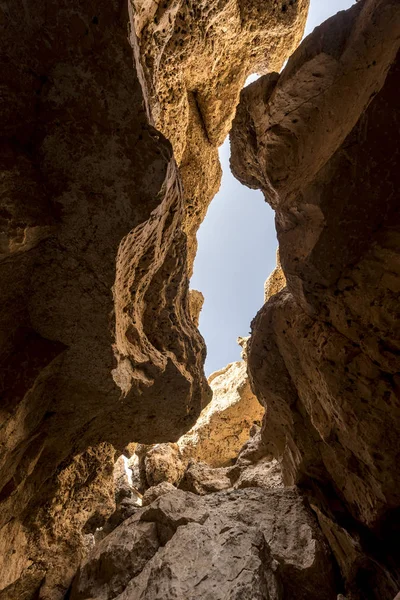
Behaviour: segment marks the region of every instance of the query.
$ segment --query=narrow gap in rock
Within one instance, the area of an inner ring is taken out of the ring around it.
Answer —
[[[200,330],[207,343],[207,358],[205,368],[207,376],[230,363],[240,360],[240,348],[237,343],[238,336],[249,336],[251,320],[263,303],[264,289],[264,281],[275,266],[277,242],[274,221],[274,212],[265,202],[261,191],[248,189],[234,178],[229,167],[230,145],[227,139],[220,149],[219,153],[223,171],[222,181],[220,190],[213,200],[198,233],[198,249],[190,288],[200,290],[206,299],[200,316]]]

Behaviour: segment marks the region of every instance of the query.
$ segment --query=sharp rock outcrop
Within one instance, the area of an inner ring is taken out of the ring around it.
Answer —
[[[218,184],[219,168],[215,149],[229,129],[239,91],[247,74],[268,64],[278,66],[293,49],[303,30],[308,0],[299,0],[283,12],[271,1],[266,18],[258,19],[264,3],[250,2],[205,3],[87,2],[58,0],[52,3],[4,3],[0,8],[3,29],[0,46],[2,64],[0,246],[0,390],[1,394],[0,465],[0,587],[4,598],[40,596],[42,600],[61,598],[73,568],[85,551],[83,541],[114,509],[112,462],[131,441],[150,443],[172,441],[188,430],[211,397],[203,371],[205,348],[189,306],[188,280],[194,253],[194,233]],[[238,53],[236,63],[225,60],[231,51]],[[230,106],[220,91],[229,87]],[[248,41],[252,40],[257,49],[252,57]]]
[[[304,29],[309,0],[298,0],[287,2],[252,0],[176,0],[161,3],[155,0],[133,0],[132,5],[134,27],[139,45],[139,57],[148,89],[155,125],[171,142],[183,181],[186,210],[184,228],[189,238],[189,265],[193,262],[196,250],[196,232],[206,213],[209,204],[219,187],[222,172],[218,157],[218,148],[228,134],[241,91],[248,76],[253,72],[263,73],[279,69],[298,44]]]

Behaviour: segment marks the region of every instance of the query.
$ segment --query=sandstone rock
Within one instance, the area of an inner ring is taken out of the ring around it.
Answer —
[[[83,566],[74,584],[71,600],[110,598],[116,581],[125,583],[125,589],[117,596],[118,600],[150,599],[159,600],[185,599],[190,600],[212,598],[216,600],[272,599],[277,600],[290,597],[307,600],[335,600],[337,594],[328,550],[313,517],[296,491],[290,489],[275,491],[249,489],[230,492],[222,492],[202,497],[178,490],[163,496],[132,519],[127,521],[113,533],[113,540],[107,542],[107,546],[100,546]],[[141,557],[128,583],[120,578],[128,572],[121,564],[118,570],[118,561],[113,561],[111,569],[99,570],[101,564],[106,564],[113,555],[113,545],[134,544],[144,525],[156,527],[164,545],[157,550],[144,566]],[[83,590],[86,594],[77,596],[75,590]],[[88,565],[96,577],[88,576]],[[138,565],[142,570],[137,576]]]
[[[283,484],[282,471],[279,462],[268,454],[261,435],[261,428],[254,424],[250,431],[250,438],[244,445],[239,453],[234,466],[229,470],[229,475],[234,489],[240,489],[248,487],[258,487],[270,489],[282,488]]]
[[[166,481],[162,481],[156,485],[151,487],[146,490],[143,496],[142,505],[145,506],[149,505],[159,497],[170,492],[175,490],[175,487],[170,482]]]
[[[149,443],[177,438],[188,429],[210,397],[203,371],[205,348],[189,314],[186,236],[183,231],[183,192],[170,144],[150,123],[127,35],[129,16],[123,6],[101,0],[95,4],[58,0],[50,6],[40,3],[29,9],[18,3],[1,8],[4,30],[0,42],[2,58],[1,160],[0,327],[0,391],[2,399],[0,478],[1,577],[0,588],[13,584],[29,566],[29,557],[38,556],[35,548],[42,548],[41,565],[56,563],[55,554],[68,546],[67,524],[72,524],[69,558],[74,556],[76,533],[73,517],[62,500],[58,505],[62,473],[75,488],[63,489],[77,511],[76,524],[80,522],[80,509],[73,496],[83,499],[82,517],[100,510],[104,497],[87,494],[93,504],[90,510],[79,490],[98,476],[98,463],[85,454],[88,448],[100,448],[104,442],[122,450],[132,440]],[[41,508],[61,505],[61,512],[53,525]],[[58,565],[54,577],[63,578],[70,570]],[[85,483],[79,478],[84,455],[87,460]],[[61,589],[50,593],[52,600],[63,593]],[[58,542],[51,532],[63,530]],[[104,450],[104,465],[108,465],[108,450]],[[38,539],[52,537],[51,545]],[[15,538],[26,540],[14,546]],[[38,524],[39,511],[45,522]]]
[[[138,500],[130,498],[123,498],[116,506],[115,510],[108,518],[104,525],[96,530],[93,535],[94,544],[98,543],[113,531],[117,527],[126,520],[135,514],[140,508],[142,504],[142,499]]]
[[[398,454],[400,435],[400,405],[398,399],[399,346],[400,342],[398,295],[400,288],[399,254],[400,226],[398,206],[399,173],[397,132],[400,122],[397,94],[399,74],[396,58],[399,46],[400,18],[398,3],[391,0],[366,0],[328,20],[305,39],[282,73],[265,76],[244,90],[231,136],[232,168],[238,178],[251,187],[259,187],[275,210],[281,260],[288,287],[271,297],[254,319],[248,350],[248,366],[253,388],[268,410],[262,434],[268,451],[282,462],[284,481],[320,489],[333,521],[345,522],[351,534],[359,533],[362,553],[370,565],[351,574],[356,583],[347,596],[354,598],[393,596],[398,575],[398,551],[390,540],[400,505],[400,476]],[[337,555],[343,573],[352,567],[350,557],[347,564]]]
[[[274,270],[267,279],[265,283],[264,290],[264,302],[268,301],[270,297],[282,290],[286,285],[286,279],[284,273],[282,269],[280,259],[279,250],[278,248],[276,255],[276,266]]]
[[[115,463],[113,472],[114,486],[115,509],[110,515],[101,527],[96,527],[94,534],[94,542],[97,543],[112,531],[125,520],[133,515],[140,507],[142,503],[142,496],[138,490],[133,486],[132,481],[128,467],[128,459],[122,454]]]
[[[148,444],[175,440],[190,428],[211,397],[203,372],[205,348],[189,310],[188,280],[195,251],[194,235],[221,177],[216,148],[229,129],[240,89],[249,71],[280,66],[302,34],[309,0],[299,0],[282,10],[275,4],[237,2],[167,3],[167,7],[152,1],[83,3],[77,0],[58,0],[50,4],[7,4],[0,8],[4,29],[0,44],[2,59],[0,249],[0,384],[2,415],[0,435],[0,587],[34,595],[41,584],[40,600],[63,598],[69,576],[84,550],[81,528],[90,534],[113,510],[113,476],[110,470],[113,447],[121,453],[132,440]],[[31,574],[36,563],[46,574],[45,581]],[[179,175],[171,145],[162,132],[170,137],[181,171]]]
[[[130,459],[135,453],[138,445],[136,442],[133,442],[129,444],[124,448],[123,454],[126,458]]]
[[[129,481],[125,466],[124,456],[123,458],[122,454],[117,460],[114,465],[114,469],[113,473],[114,481],[115,498],[117,503],[121,501],[124,498],[130,498],[132,494],[132,487]]]
[[[247,361],[247,344],[250,337],[251,336],[243,337],[239,336],[237,339],[237,341],[238,345],[242,348],[241,355],[242,360]]]
[[[214,467],[230,465],[236,457],[241,447],[248,438],[249,430],[253,423],[261,421],[264,410],[251,390],[247,374],[247,366],[243,360],[229,365],[223,369],[212,374],[209,378],[209,383],[213,392],[213,398],[211,402],[203,411],[192,429],[178,440],[180,450],[184,459],[192,458],[197,461],[204,462]]]
[[[89,548],[85,543],[83,534],[95,533],[96,528],[102,527],[115,510],[115,503],[113,475],[115,455],[115,449],[109,444],[103,443],[96,447],[90,448],[84,453],[75,456],[70,465],[59,472],[57,479],[57,490],[52,500],[35,509],[30,526],[30,543],[25,550],[29,552],[29,564],[45,567],[46,571],[40,590],[40,600],[55,600],[63,597],[63,584],[69,583],[75,573],[80,561],[85,555]],[[17,553],[21,551],[19,545],[13,547]],[[25,581],[25,569],[22,575],[22,581]],[[28,574],[32,571],[28,566]],[[7,561],[7,555],[2,559]]]
[[[197,462],[191,458],[178,488],[200,495],[208,494],[227,489],[242,489],[248,487],[257,487],[269,489],[283,488],[282,470],[279,462],[268,455],[266,448],[262,439],[260,427],[253,425],[250,431],[250,438],[241,449],[233,466],[216,468],[205,463]]]
[[[196,247],[195,234],[206,213],[209,204],[219,187],[221,172],[218,156],[218,148],[228,134],[240,93],[246,79],[251,73],[278,70],[300,41],[304,28],[309,1],[303,0],[282,4],[270,1],[250,0],[220,1],[214,0],[195,0],[159,3],[154,0],[133,0],[132,5],[134,27],[139,43],[138,53],[149,92],[149,100],[156,127],[171,141],[176,159],[179,165],[185,192],[185,230],[189,238],[189,264],[193,263]]]
[[[157,444],[148,451],[145,457],[145,469],[147,485],[151,487],[163,482],[168,482],[172,484],[178,484],[184,472],[184,465],[180,458],[179,448],[177,444]]]
[[[189,292],[189,299],[190,313],[194,323],[197,328],[199,324],[199,318],[200,314],[204,301],[204,297],[202,293],[196,290],[191,289]]]
[[[70,598],[77,600],[91,599],[95,598],[107,600],[116,597],[126,586],[130,579],[140,572],[151,557],[156,553],[159,546],[156,523],[138,522],[135,516],[124,523],[97,545],[93,552],[80,568],[71,590]],[[135,525],[131,526],[133,518]]]
[[[232,483],[229,476],[230,468],[214,468],[205,463],[197,462],[190,460],[179,486],[180,489],[194,493],[199,495],[203,495],[228,489],[232,487]]]

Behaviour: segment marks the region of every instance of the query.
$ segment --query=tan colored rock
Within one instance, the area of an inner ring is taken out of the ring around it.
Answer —
[[[288,287],[271,297],[254,319],[247,357],[252,386],[267,409],[263,435],[267,450],[281,461],[285,483],[301,482],[303,486],[321,490],[316,505],[333,521],[346,519],[352,537],[355,529],[368,530],[371,537],[367,545],[361,535],[361,554],[369,565],[355,564],[349,598],[364,598],[373,591],[377,598],[394,596],[398,561],[393,555],[393,532],[400,505],[400,474],[398,456],[400,437],[400,409],[398,389],[400,334],[399,294],[400,286],[399,253],[400,248],[398,137],[400,122],[398,99],[399,66],[395,59],[399,49],[400,15],[398,3],[392,0],[366,0],[331,18],[304,40],[282,73],[264,77],[244,90],[231,136],[232,164],[235,175],[250,187],[259,187],[275,210],[281,260]],[[346,575],[352,565],[350,557],[346,566],[338,555],[342,570]]]
[[[231,468],[227,467],[214,468],[205,463],[190,460],[186,469],[183,477],[180,482],[179,487],[180,489],[194,493],[198,495],[204,495],[232,488],[232,483],[229,476]]]
[[[194,233],[218,185],[220,170],[216,148],[229,129],[241,85],[251,70],[281,63],[302,34],[308,0],[300,0],[283,13],[270,2],[265,19],[258,3],[167,3],[167,7],[151,1],[116,4],[59,0],[33,7],[15,2],[0,9],[4,32],[0,41],[2,60],[0,247],[0,383],[2,417],[0,433],[0,545],[8,565],[0,570],[0,587],[11,593],[36,594],[42,571],[48,571],[39,597],[54,600],[63,597],[73,565],[84,550],[80,528],[109,506],[102,495],[89,491],[104,476],[104,494],[112,493],[112,475],[105,477],[112,446],[120,452],[132,441],[150,444],[175,440],[192,426],[211,396],[203,371],[205,345],[190,315],[188,281],[195,250]],[[162,131],[170,138],[182,171],[179,175],[172,148]],[[186,35],[182,30],[183,20],[191,26]],[[255,56],[251,56],[249,41],[254,42]]]
[[[305,0],[282,4],[273,1],[249,0],[219,1],[215,0],[194,0],[159,3],[155,0],[133,0],[132,5],[134,28],[138,39],[140,59],[149,93],[149,100],[156,127],[171,141],[184,184],[186,209],[185,230],[189,238],[189,265],[194,261],[196,243],[195,234],[206,213],[209,203],[219,188],[221,172],[218,156],[218,148],[228,134],[242,87],[250,73],[279,70],[301,39],[305,23],[309,1]]]
[[[265,283],[264,290],[264,302],[268,301],[270,297],[282,290],[286,285],[286,278],[282,269],[281,265],[279,251],[279,247],[276,253],[276,266],[275,268],[267,279]]]
[[[86,550],[82,534],[92,532],[103,525],[115,509],[114,483],[113,478],[115,451],[111,445],[103,443],[74,458],[71,464],[58,475],[57,493],[50,502],[41,506],[33,517],[31,528],[33,535],[30,540],[29,557],[33,564],[42,564],[47,570],[40,592],[40,598],[44,600],[55,600],[62,597],[63,584],[71,580],[81,559],[85,557]],[[22,580],[27,576],[25,571]]]
[[[185,467],[181,459],[178,444],[157,444],[147,451],[144,461],[146,480],[148,487],[156,486],[163,482],[168,482],[174,485],[178,484],[184,472]]]
[[[197,461],[204,462],[214,467],[230,465],[236,457],[241,447],[248,438],[250,429],[254,422],[260,422],[265,411],[251,391],[247,373],[247,366],[243,360],[229,365],[223,369],[212,374],[209,378],[209,383],[213,392],[213,398],[211,402],[203,411],[192,429],[177,441],[184,461],[191,458]]]
[[[251,336],[243,337],[239,336],[237,339],[237,341],[238,345],[242,348],[241,355],[242,360],[247,361],[247,344],[250,337]]]
[[[201,497],[179,490],[164,495],[125,523],[113,533],[113,539],[104,540],[82,567],[74,583],[71,600],[113,598],[117,583],[124,587],[117,600],[168,600],[177,599],[204,600],[211,597],[215,600],[255,600],[292,598],[308,600],[335,600],[337,593],[329,551],[312,514],[296,491],[289,489],[272,491],[248,489],[228,492],[221,492]],[[138,539],[143,527],[156,527],[162,545],[143,566],[143,557],[151,540],[147,542],[142,554],[138,554]],[[121,557],[123,564],[118,561],[119,549],[128,546],[134,548],[127,557]],[[138,563],[130,570],[126,568],[126,562],[131,560],[134,551]],[[130,582],[125,576],[130,573]],[[138,566],[143,569],[137,574]]]
[[[271,457],[268,453],[261,434],[261,429],[255,424],[250,431],[250,437],[239,452],[235,465],[231,469],[229,475],[234,489],[242,489],[248,487],[257,487],[269,489],[276,489],[284,487],[281,466],[279,462]]]
[[[204,296],[200,291],[191,289],[189,292],[189,301],[190,313],[194,323],[197,328],[199,325],[199,321],[200,313],[202,309],[204,301]]]
[[[182,187],[170,143],[150,124],[127,33],[129,17],[126,10],[102,0],[94,5],[77,1],[58,0],[50,6],[40,2],[34,9],[16,3],[1,9],[4,31],[0,41],[2,60],[1,152],[0,251],[0,370],[1,417],[0,440],[0,545],[6,566],[0,569],[0,590],[26,576],[32,582],[30,562],[34,556],[45,570],[49,558],[59,588],[45,591],[53,600],[64,593],[61,581],[68,576],[76,545],[69,541],[68,526],[75,541],[79,539],[76,529],[85,515],[101,511],[104,498],[88,494],[88,503],[81,494],[83,472],[88,482],[99,478],[101,459],[93,461],[87,448],[104,448],[103,464],[109,465],[108,445],[122,449],[133,440],[149,443],[177,438],[192,425],[211,395],[203,373],[205,346],[189,315],[187,255]],[[57,551],[67,553],[65,569],[56,557]],[[52,507],[48,515],[42,509],[43,505]],[[82,508],[74,499],[81,497]]]

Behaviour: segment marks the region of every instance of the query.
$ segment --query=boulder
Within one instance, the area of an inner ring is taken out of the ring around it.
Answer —
[[[99,599],[138,600],[208,599],[253,600],[295,598],[299,600],[336,600],[337,593],[330,553],[314,517],[297,491],[292,489],[270,491],[250,489],[222,492],[200,497],[180,490],[163,495],[113,532],[113,537],[103,541],[88,560],[81,566],[70,595],[71,600]],[[148,541],[141,537],[145,527],[156,527],[161,545],[157,549],[152,532]],[[117,560],[120,551],[125,545],[133,549]],[[137,560],[130,570],[125,567],[134,555]],[[141,543],[143,548],[143,555],[137,555]],[[116,595],[117,588],[125,588]]]

